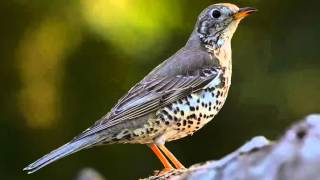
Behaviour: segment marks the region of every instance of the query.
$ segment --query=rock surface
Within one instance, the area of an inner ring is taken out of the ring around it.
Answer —
[[[255,137],[237,150],[223,158],[219,160],[214,160],[194,165],[187,169],[182,171],[173,171],[161,176],[152,176],[145,179],[146,180],[161,180],[165,179],[174,180],[320,180],[320,115],[308,115],[303,121],[299,122],[288,129],[286,133],[276,142],[272,142],[261,136]]]

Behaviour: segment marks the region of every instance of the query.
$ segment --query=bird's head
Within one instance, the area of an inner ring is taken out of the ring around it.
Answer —
[[[223,41],[227,40],[231,40],[232,36],[234,33],[240,21],[245,17],[258,10],[250,7],[240,8],[233,4],[227,3],[221,3],[219,4],[215,4],[210,6],[204,10],[202,12],[199,16],[196,25],[195,29],[202,42],[207,45],[215,47],[220,45],[218,44],[223,42],[219,42],[219,40]]]

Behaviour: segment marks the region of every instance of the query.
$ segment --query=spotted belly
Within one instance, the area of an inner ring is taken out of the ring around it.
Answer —
[[[170,141],[178,139],[191,135],[213,119],[216,114],[220,111],[226,99],[230,85],[225,77],[221,77],[215,79],[206,86],[206,87],[183,98],[178,100],[167,106],[159,109],[142,127],[135,129],[126,129],[119,133],[116,138],[119,141],[116,143],[138,143],[142,144],[155,143],[161,144]]]
[[[170,141],[182,138],[186,136],[191,135],[202,127],[214,118],[214,117],[219,111],[222,107],[224,103],[226,98],[227,92],[226,88],[220,88],[210,87],[196,93],[191,94],[185,98],[178,101],[170,106],[163,108],[159,113],[160,120],[164,123],[167,127],[165,134],[166,141]]]

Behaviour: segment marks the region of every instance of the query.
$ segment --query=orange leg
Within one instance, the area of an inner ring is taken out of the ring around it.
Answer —
[[[163,165],[164,166],[164,170],[160,172],[160,174],[158,175],[164,174],[174,169],[170,163],[166,158],[161,152],[155,144],[150,144],[149,146],[154,153],[159,159]]]
[[[159,147],[162,151],[171,161],[177,169],[185,169],[184,165],[180,162],[179,161],[164,145],[159,145]]]

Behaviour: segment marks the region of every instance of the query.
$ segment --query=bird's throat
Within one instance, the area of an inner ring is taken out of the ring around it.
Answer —
[[[232,66],[232,56],[231,43],[231,39],[226,38],[220,39],[219,38],[218,42],[220,41],[219,47],[218,45],[217,47],[208,52],[213,55],[218,61],[219,66],[224,69],[225,72],[224,73],[226,77],[224,78],[228,79],[226,83],[229,85],[231,84]]]

